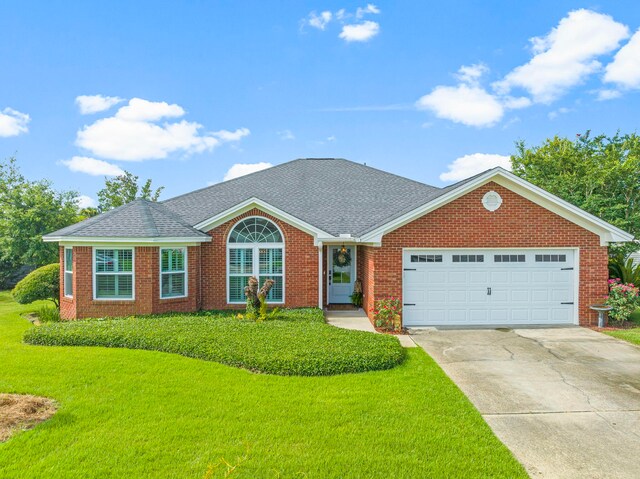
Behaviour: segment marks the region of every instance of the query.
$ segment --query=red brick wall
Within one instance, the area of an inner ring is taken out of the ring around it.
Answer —
[[[375,260],[375,267],[365,259],[367,307],[371,307],[372,295],[378,298],[389,296],[402,296],[402,248],[421,247],[444,248],[580,247],[579,322],[584,325],[595,325],[598,317],[588,306],[601,301],[607,292],[608,264],[607,248],[600,246],[600,240],[598,236],[541,207],[519,195],[495,183],[489,183],[414,221],[384,236],[382,240],[382,246],[371,255]],[[495,212],[486,211],[481,202],[483,195],[490,190],[497,191],[503,198],[503,205]]]
[[[199,306],[199,275],[200,247],[188,247],[188,297],[184,298],[160,299],[159,273],[159,247],[135,247],[135,300],[93,300],[92,253],[92,246],[75,246],[73,250],[74,272],[73,299],[64,297],[63,278],[61,273],[61,317],[65,319],[74,319],[90,317],[108,317],[142,314],[162,313],[174,311],[179,312],[196,311]],[[60,247],[61,269],[62,274],[62,268],[64,249]]]
[[[360,246],[358,262],[359,266],[358,273],[358,277],[362,280],[363,286],[363,308],[366,312],[370,312],[374,306],[375,292],[374,294],[375,276],[375,257],[377,252],[377,248],[366,246]]]
[[[314,241],[312,236],[257,209],[253,209],[215,228],[208,233],[212,238],[212,243],[202,243],[202,309],[215,309],[242,308],[244,305],[232,305],[227,303],[227,262],[226,258],[228,234],[238,221],[249,216],[262,216],[274,222],[281,230],[284,236],[285,260],[285,307],[312,307],[318,305],[318,248],[314,245]]]

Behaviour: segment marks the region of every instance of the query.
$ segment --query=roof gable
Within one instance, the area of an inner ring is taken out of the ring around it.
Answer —
[[[368,231],[361,236],[361,241],[379,243],[384,235],[442,206],[487,183],[492,181],[520,195],[566,219],[600,236],[601,244],[606,245],[611,242],[624,242],[634,240],[632,235],[538,187],[501,168],[497,167],[455,184],[445,189],[430,201],[422,205]]]

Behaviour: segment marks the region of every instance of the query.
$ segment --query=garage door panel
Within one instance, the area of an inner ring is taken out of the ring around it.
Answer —
[[[461,273],[464,274],[468,274],[470,284],[474,284],[482,283],[484,284],[488,282],[486,281],[489,281],[488,273],[485,271],[471,271],[467,273]]]
[[[468,316],[469,321],[473,323],[486,323],[489,318],[489,311],[485,309],[470,309]]]
[[[489,281],[492,283],[508,283],[509,281],[509,272],[507,271],[492,271],[490,275],[490,277]]]
[[[531,282],[534,283],[540,283],[545,284],[549,282],[550,280],[550,275],[548,271],[533,271],[531,274]]]
[[[429,254],[442,255],[442,263],[409,264],[407,259],[404,266],[418,271],[404,271],[404,302],[415,306],[405,306],[404,321],[407,326],[425,325],[538,324],[573,324],[574,306],[574,290],[573,251],[567,250],[482,250],[448,250],[444,251],[430,251]],[[551,262],[535,261],[536,254],[561,254],[566,256],[566,262]],[[484,255],[484,262],[452,262],[453,255]],[[506,261],[495,262],[497,255]],[[409,257],[409,251],[405,251],[405,258]],[[487,294],[487,288],[491,288],[491,295]]]
[[[466,284],[468,280],[468,273],[464,271],[450,271],[447,276],[447,280],[449,284]]]
[[[511,273],[511,282],[516,283],[529,283],[530,281],[530,276],[529,272],[523,271],[515,271]]]
[[[448,274],[446,271],[428,271],[426,277],[426,282],[429,284],[447,284]]]
[[[530,293],[532,293],[528,290],[513,290],[511,293],[511,302],[516,303],[529,303],[531,302],[530,297]]]

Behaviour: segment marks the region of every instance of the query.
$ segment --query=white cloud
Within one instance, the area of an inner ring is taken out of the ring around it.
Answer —
[[[76,202],[78,206],[78,208],[82,209],[85,208],[95,207],[97,206],[97,202],[92,198],[86,195],[81,195],[76,198]]]
[[[291,130],[287,129],[277,132],[277,135],[283,140],[294,140],[295,136]]]
[[[134,98],[129,101],[128,105],[121,107],[114,117],[121,119],[131,121],[156,121],[166,117],[175,118],[184,116],[185,112],[183,108],[176,104],[169,104],[165,102],[153,102],[138,98]]]
[[[430,110],[438,117],[471,126],[482,127],[491,126],[500,120],[504,114],[504,107],[497,98],[480,87],[461,84],[455,87],[443,86],[438,86],[430,93],[420,98],[417,102],[417,108]]]
[[[222,130],[217,131],[211,133],[211,135],[223,141],[229,142],[233,142],[238,141],[244,137],[248,136],[250,134],[250,130],[247,128],[239,128],[234,131]]]
[[[255,172],[263,170],[274,166],[270,163],[266,162],[258,162],[260,163],[246,164],[239,163],[233,165],[227,172],[224,177],[223,181],[227,181],[236,178]]]
[[[331,142],[333,142],[337,140],[336,136],[334,135],[332,135],[328,137],[327,136],[326,141]]]
[[[87,157],[75,156],[68,160],[62,160],[61,163],[69,168],[71,171],[85,173],[94,176],[116,176],[123,175],[125,172],[118,166],[105,161]]]
[[[306,23],[310,26],[316,28],[320,30],[325,30],[327,24],[331,21],[333,16],[331,11],[324,11],[318,14],[314,11],[309,14],[309,15]]]
[[[600,69],[602,65],[595,58],[611,52],[617,48],[622,40],[628,37],[628,27],[613,20],[611,16],[584,9],[569,12],[550,33],[543,37],[531,38],[533,57],[529,62],[514,69],[502,80],[494,83],[494,87],[499,94],[508,94],[513,88],[520,87],[529,92],[537,102],[550,103],[563,94],[567,89],[580,83],[587,77]]]
[[[490,70],[485,64],[474,64],[467,66],[461,66],[455,76],[461,82],[456,86],[438,86],[430,93],[420,98],[416,103],[417,109],[430,110],[438,117],[471,126],[482,127],[492,126],[502,118],[506,110],[524,108],[531,105],[531,99],[524,97],[501,96],[490,93],[480,85],[480,78]]]
[[[380,9],[375,5],[371,4],[367,4],[367,6],[365,7],[358,7],[356,11],[356,18],[360,19],[366,15],[369,14],[380,14]]]
[[[81,95],[76,97],[75,101],[79,108],[81,114],[91,114],[101,112],[109,109],[113,106],[125,100],[118,97],[114,97],[99,95]]]
[[[0,112],[0,137],[7,137],[16,136],[28,132],[28,124],[30,121],[30,116],[8,107],[1,111]]]
[[[623,94],[619,91],[614,89],[603,89],[597,92],[597,99],[600,101],[604,101],[618,98]]]
[[[547,115],[550,120],[554,120],[555,119],[559,116],[563,114],[569,113],[571,111],[570,109],[565,107],[562,107],[550,112]]]
[[[605,82],[615,83],[623,88],[632,89],[640,88],[640,29],[632,37],[627,44],[622,47],[616,54],[613,61],[606,66],[604,78]]]
[[[222,130],[211,133],[201,133],[202,125],[184,120],[173,122],[157,123],[164,118],[174,118],[183,116],[186,112],[179,105],[162,102],[155,102],[134,98],[126,105],[118,109],[114,116],[100,119],[78,131],[75,145],[90,151],[93,155],[104,158],[127,161],[139,161],[165,158],[173,153],[198,153],[211,150],[223,142],[237,141],[250,133],[248,129],[242,128],[235,131]]]
[[[499,166],[508,170],[511,170],[510,157],[508,156],[493,154],[475,153],[459,157],[447,166],[448,171],[443,173],[439,177],[441,181],[459,181],[467,178],[492,168]]]
[[[359,24],[344,25],[338,37],[348,42],[366,42],[378,34],[380,29],[378,23],[373,21],[365,21]]]
[[[460,82],[470,84],[477,85],[479,80],[483,74],[487,73],[490,69],[485,65],[481,63],[465,66],[461,66],[457,72],[456,77]]]

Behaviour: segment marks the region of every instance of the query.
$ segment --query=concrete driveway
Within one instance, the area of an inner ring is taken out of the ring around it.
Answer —
[[[459,330],[414,330],[412,336],[415,342],[426,350],[471,400],[496,434],[526,468],[531,477],[570,478],[640,478],[640,348],[587,329],[575,327],[571,328]]]

